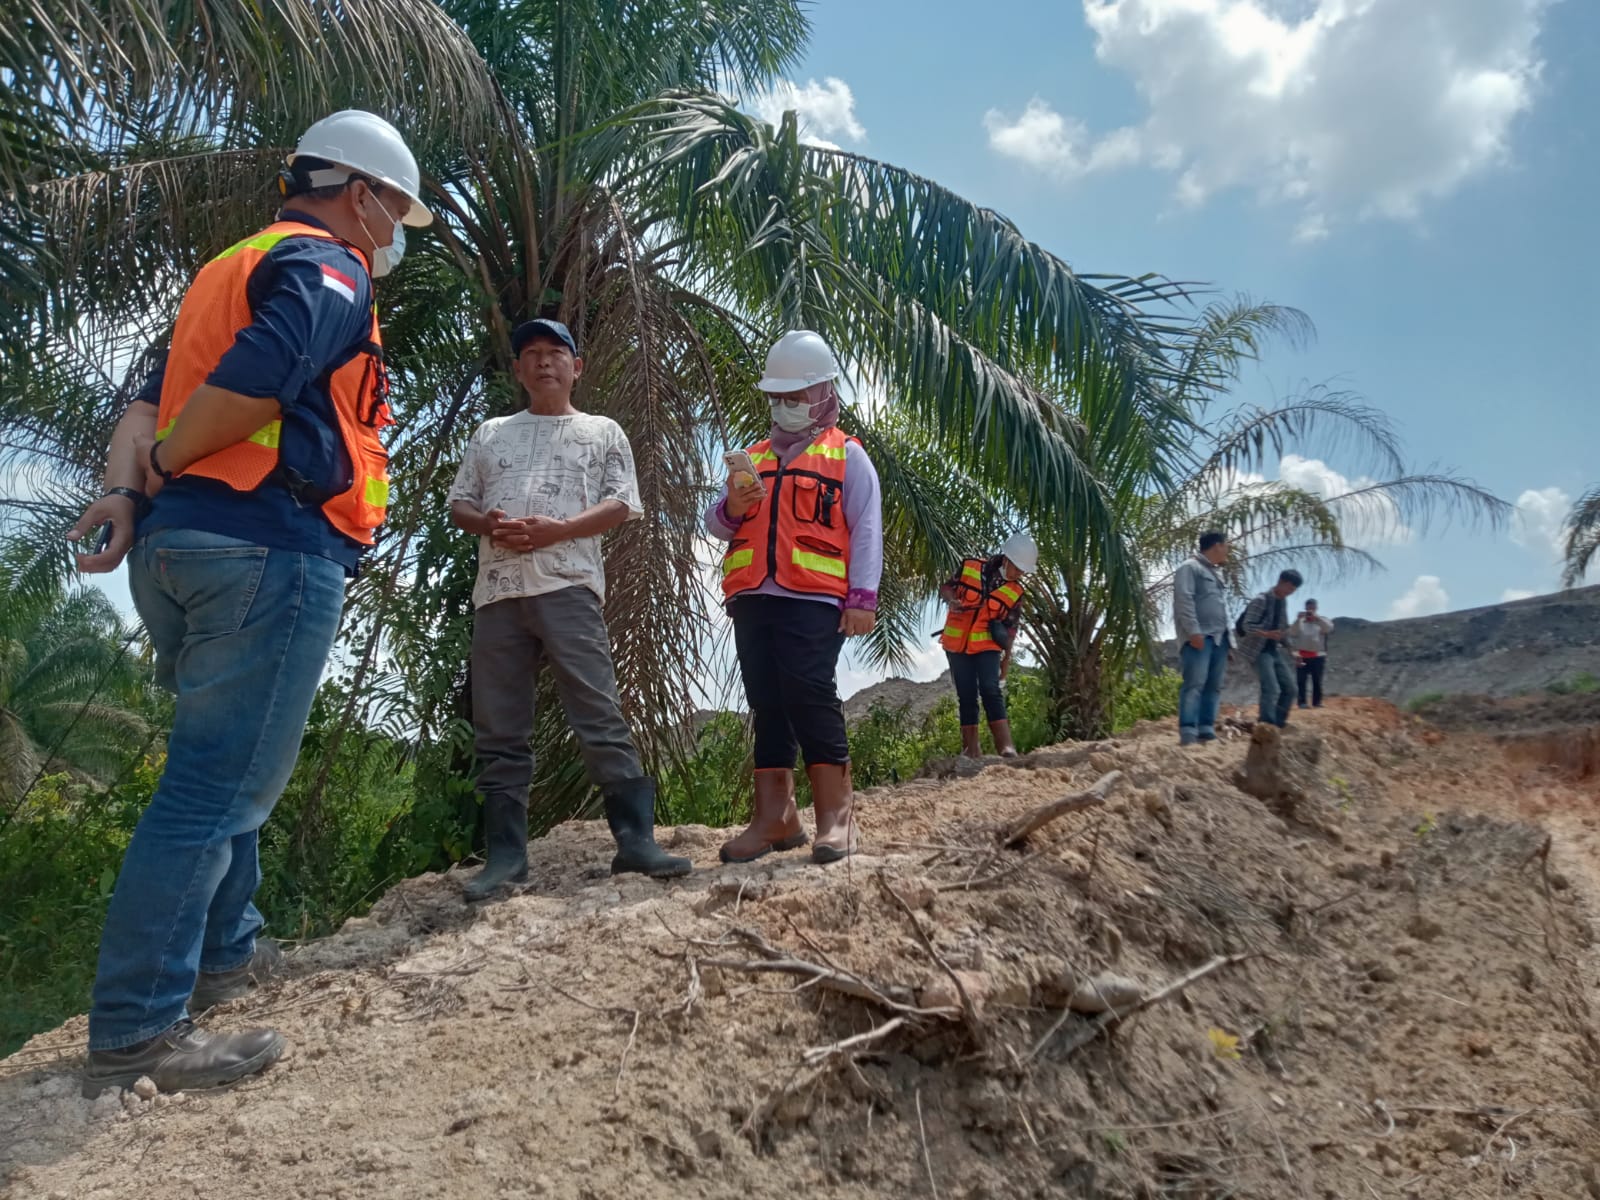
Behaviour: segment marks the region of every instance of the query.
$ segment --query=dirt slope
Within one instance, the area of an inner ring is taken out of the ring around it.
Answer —
[[[223,1025],[269,1020],[294,1040],[289,1058],[235,1090],[149,1101],[77,1098],[81,1019],[39,1038],[0,1065],[0,1179],[9,1198],[360,1198],[949,1197],[1599,1197],[1593,930],[1596,850],[1593,782],[1531,760],[1510,761],[1488,734],[1447,734],[1378,702],[1347,702],[1308,716],[1279,746],[1245,737],[1181,752],[1165,728],[1094,746],[1062,747],[968,777],[929,778],[862,797],[867,855],[825,872],[795,854],[731,869],[715,862],[720,833],[690,826],[666,837],[700,868],[677,887],[595,876],[609,843],[599,825],[567,824],[535,845],[533,879],[523,894],[469,913],[448,876],[412,880],[334,938],[298,950],[293,978],[212,1018]],[[1094,1038],[1093,1018],[1064,1011],[1104,996],[1127,1008],[1114,972],[1151,994],[1209,966],[1209,973]],[[1060,816],[1009,848],[995,834],[1040,806],[1083,791],[1113,771],[1108,803]]]

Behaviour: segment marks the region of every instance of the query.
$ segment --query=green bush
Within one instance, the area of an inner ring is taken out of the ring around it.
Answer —
[[[1172,718],[1177,715],[1182,676],[1169,668],[1153,672],[1145,670],[1136,671],[1123,679],[1113,694],[1110,708],[1113,734],[1124,732],[1140,721]]]
[[[1407,701],[1405,705],[1406,711],[1412,713],[1419,713],[1434,704],[1445,699],[1445,693],[1438,691],[1431,691],[1414,697]]]
[[[62,774],[43,777],[20,805],[0,836],[0,969],[0,1056],[11,1052],[27,1038],[86,1008],[106,908],[130,834],[152,793],[161,769],[160,759],[142,758],[107,793],[98,793]]]
[[[744,719],[735,713],[716,713],[697,733],[694,754],[673,760],[658,778],[658,807],[665,824],[702,824],[717,828],[741,824],[749,818],[753,787],[750,737]]]
[[[1546,691],[1555,695],[1590,694],[1600,690],[1600,677],[1588,672],[1583,672],[1567,679],[1559,680],[1547,685]]]

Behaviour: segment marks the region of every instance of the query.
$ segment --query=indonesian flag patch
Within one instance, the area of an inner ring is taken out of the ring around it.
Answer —
[[[344,299],[353,304],[356,298],[356,285],[353,279],[330,266],[323,264],[321,268],[324,286],[339,293]]]

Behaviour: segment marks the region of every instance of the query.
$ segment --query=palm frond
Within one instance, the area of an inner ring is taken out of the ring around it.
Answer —
[[[1571,588],[1580,585],[1600,550],[1600,485],[1580,497],[1565,521],[1566,530],[1563,551],[1564,561],[1562,587]]]

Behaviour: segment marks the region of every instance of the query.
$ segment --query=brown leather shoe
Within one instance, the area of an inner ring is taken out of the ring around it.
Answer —
[[[721,846],[720,855],[722,862],[732,863],[753,861],[775,850],[788,850],[805,844],[807,837],[797,813],[794,797],[794,770],[790,769],[757,769],[754,773],[754,811],[750,827]]]
[[[1012,739],[1009,720],[1004,719],[989,722],[991,732],[998,754],[1003,757],[1015,757],[1018,753]]]
[[[983,757],[980,732],[978,725],[962,725],[961,729],[962,745],[961,756],[971,758],[979,758]]]
[[[148,1042],[123,1051],[90,1051],[83,1078],[82,1096],[93,1099],[110,1088],[132,1088],[140,1077],[148,1076],[160,1092],[178,1092],[219,1086],[262,1071],[280,1058],[286,1045],[282,1035],[268,1029],[216,1032],[204,1030],[185,1020]]]
[[[850,765],[816,764],[807,768],[812,788],[816,833],[812,854],[812,861],[823,864],[835,862],[857,852],[858,842],[853,815],[853,791]]]

